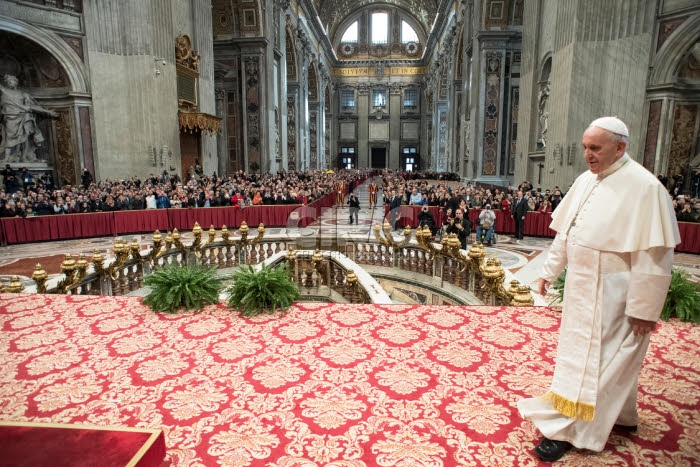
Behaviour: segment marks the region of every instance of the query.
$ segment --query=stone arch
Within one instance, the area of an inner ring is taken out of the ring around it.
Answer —
[[[62,39],[56,34],[50,31],[10,17],[0,15],[0,30],[18,35],[26,38],[38,44],[49,52],[58,62],[67,76],[70,86],[72,92],[90,94],[90,86],[84,63],[72,48]]]
[[[690,17],[679,26],[664,43],[659,49],[655,55],[649,80],[650,87],[673,83],[675,81],[679,66],[686,53],[700,38],[700,13]]]

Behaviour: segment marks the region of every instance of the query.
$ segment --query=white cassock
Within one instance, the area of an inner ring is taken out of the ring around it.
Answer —
[[[540,277],[552,283],[568,264],[556,365],[550,391],[542,397],[519,400],[518,408],[522,416],[532,421],[546,438],[569,442],[578,448],[602,451],[614,424],[637,425],[637,379],[649,342],[650,334],[634,336],[631,317],[651,321],[658,321],[668,289],[675,245],[681,242],[669,194],[655,177],[626,154],[600,175],[587,172],[580,175],[553,214],[551,228],[557,232]]]

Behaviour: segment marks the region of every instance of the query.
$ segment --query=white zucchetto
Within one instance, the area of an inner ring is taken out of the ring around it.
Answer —
[[[616,117],[602,117],[597,119],[590,123],[589,127],[593,126],[601,128],[616,134],[624,136],[629,138],[629,132],[627,127],[623,121]]]

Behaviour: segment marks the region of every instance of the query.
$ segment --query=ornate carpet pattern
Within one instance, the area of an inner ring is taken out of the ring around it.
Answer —
[[[557,312],[544,308],[461,307],[297,304],[284,316],[245,319],[223,306],[210,306],[199,314],[159,315],[132,298],[23,295],[0,295],[0,418],[6,420],[164,428],[168,462],[174,466],[440,466],[538,466],[532,450],[540,438],[532,425],[519,417],[516,400],[546,392],[553,370],[559,320]],[[562,466],[685,466],[700,465],[700,327],[683,323],[663,323],[655,333],[640,381],[640,430],[634,434],[613,433],[603,454],[572,452],[563,458]]]

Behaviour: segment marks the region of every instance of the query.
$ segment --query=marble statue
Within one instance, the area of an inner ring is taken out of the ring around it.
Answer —
[[[550,92],[550,88],[549,83],[546,83],[539,93],[538,98],[539,119],[540,127],[540,133],[537,141],[541,149],[545,149],[546,144],[548,125],[548,103]]]
[[[53,118],[57,118],[58,114],[42,107],[27,93],[17,88],[19,80],[13,75],[4,75],[4,85],[0,85],[0,157],[4,158],[5,162],[33,162],[37,161],[36,149],[44,144],[45,139],[37,125],[36,120],[37,115],[43,115]]]

